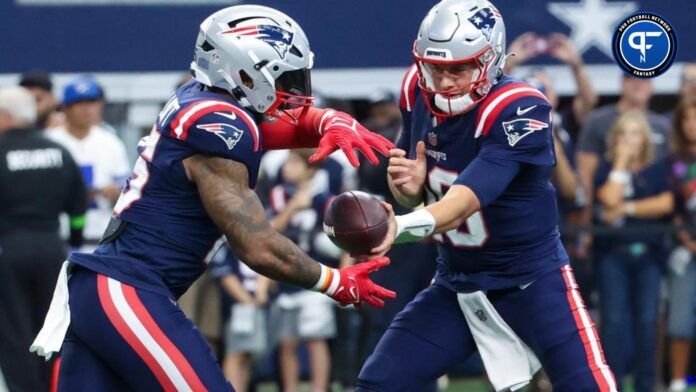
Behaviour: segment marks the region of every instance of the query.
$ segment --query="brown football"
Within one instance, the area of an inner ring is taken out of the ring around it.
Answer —
[[[369,254],[370,250],[382,242],[388,230],[388,214],[377,198],[367,193],[359,191],[349,191],[337,196],[330,204],[325,213],[323,228],[325,232],[338,247],[353,255],[360,255]]]

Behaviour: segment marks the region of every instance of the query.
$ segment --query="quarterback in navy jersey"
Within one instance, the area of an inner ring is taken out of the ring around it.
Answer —
[[[404,128],[396,149],[392,150],[388,170],[389,187],[399,203],[412,208],[424,202],[425,207],[409,214],[394,217],[391,206],[384,204],[391,215],[390,228],[384,243],[372,250],[373,256],[382,254],[394,244],[419,240],[432,235],[440,246],[435,281],[398,314],[361,371],[357,391],[422,391],[425,385],[478,350],[496,391],[518,390],[543,366],[556,391],[616,391],[616,383],[605,361],[596,330],[579,294],[566,253],[560,242],[555,190],[548,180],[555,164],[550,105],[545,96],[530,85],[502,73],[505,60],[505,29],[500,12],[486,0],[444,0],[433,8],[423,20],[413,48],[415,62],[404,78],[401,96]]]
[[[204,339],[175,303],[205,268],[204,257],[223,233],[239,259],[258,272],[278,280],[325,293],[343,305],[367,303],[378,306],[396,294],[374,284],[367,275],[389,263],[387,257],[375,258],[359,265],[339,270],[320,264],[270,226],[254,190],[261,154],[266,149],[308,147],[319,147],[310,160],[321,160],[340,147],[351,162],[358,164],[353,148],[357,148],[373,163],[378,162],[373,149],[388,155],[392,143],[370,132],[345,113],[311,108],[310,70],[313,56],[304,33],[294,20],[280,12],[267,7],[245,5],[226,8],[211,15],[201,25],[191,69],[194,79],[177,90],[165,105],[151,131],[138,145],[139,159],[114,209],[114,217],[99,248],[92,254],[77,253],[70,256],[61,272],[51,309],[31,349],[47,356],[63,348],[57,389],[64,391],[151,391],[232,390]]]

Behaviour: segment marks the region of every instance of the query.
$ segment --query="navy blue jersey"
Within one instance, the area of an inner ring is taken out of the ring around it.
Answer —
[[[426,142],[427,176],[425,187],[425,204],[431,204],[439,200],[453,184],[467,185],[477,196],[483,209],[474,214],[459,228],[434,236],[440,246],[436,280],[453,290],[461,292],[505,288],[530,283],[543,274],[559,267],[569,260],[561,244],[558,228],[558,216],[555,191],[549,180],[555,161],[552,133],[551,107],[544,95],[532,87],[507,76],[503,76],[483,101],[467,113],[442,120],[436,119],[430,112],[416,83],[416,68],[411,68],[405,78],[401,97],[405,128],[397,145],[414,158],[416,143],[422,140]]]
[[[187,178],[183,163],[184,159],[195,154],[220,157],[243,163],[249,171],[248,187],[255,187],[262,150],[259,131],[253,116],[232,99],[206,90],[202,84],[192,81],[179,88],[162,110],[150,135],[142,139],[138,145],[139,156],[133,171],[114,209],[114,214],[127,223],[124,232],[111,243],[101,246],[92,254],[72,254],[70,261],[134,286],[152,289],[169,295],[180,296],[205,269],[204,258],[221,234],[206,212],[195,184]]]

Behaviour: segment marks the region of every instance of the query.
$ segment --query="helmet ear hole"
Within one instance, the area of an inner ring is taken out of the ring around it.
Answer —
[[[303,55],[298,48],[294,45],[288,50],[294,55],[301,58],[303,57]]]
[[[203,51],[206,52],[213,50],[214,48],[206,39],[200,46]]]
[[[243,83],[247,88],[252,89],[254,88],[254,84],[253,80],[244,70],[240,70],[239,73],[240,78]]]

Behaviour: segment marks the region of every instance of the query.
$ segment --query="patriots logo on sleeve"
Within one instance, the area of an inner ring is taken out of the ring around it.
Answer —
[[[502,125],[508,140],[509,146],[514,146],[523,138],[535,131],[541,130],[549,127],[549,124],[538,120],[527,118],[521,118],[506,122],[502,122]]]
[[[214,134],[222,140],[227,146],[228,150],[232,150],[242,137],[243,131],[237,128],[232,125],[225,123],[213,123],[207,124],[197,125],[197,128]]]
[[[256,38],[269,44],[283,59],[291,46],[294,34],[291,32],[279,26],[269,25],[253,25],[251,26],[236,27],[226,31],[221,32],[220,34],[231,34],[248,37]]]

